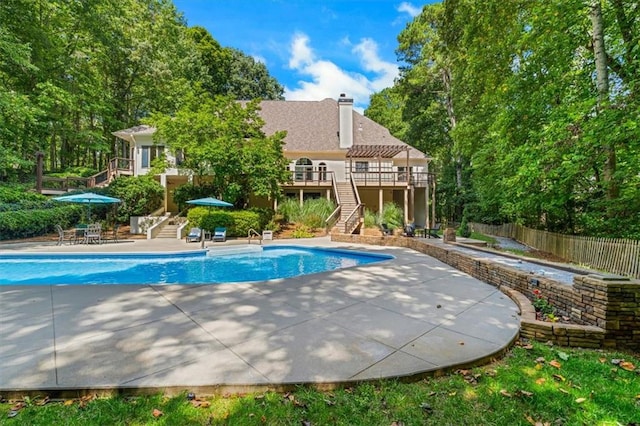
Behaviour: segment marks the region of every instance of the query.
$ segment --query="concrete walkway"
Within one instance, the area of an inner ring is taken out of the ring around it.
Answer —
[[[58,395],[114,389],[175,392],[190,389],[202,393],[229,392],[304,383],[332,385],[379,378],[410,376],[469,365],[492,357],[509,346],[519,331],[518,307],[499,290],[430,257],[408,249],[340,244],[322,238],[306,240],[275,240],[269,244],[297,244],[351,248],[392,254],[395,259],[376,264],[269,282],[190,286],[169,285],[147,286],[118,285],[66,286],[0,286],[0,395],[15,391],[44,391]],[[200,249],[198,244],[175,240],[139,241],[90,247],[94,251],[168,251]],[[87,250],[84,246],[0,245],[0,253],[27,251],[54,252]]]

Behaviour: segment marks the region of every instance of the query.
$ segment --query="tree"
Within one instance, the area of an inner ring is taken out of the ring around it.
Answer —
[[[468,220],[496,222],[511,221],[554,231],[595,235],[640,236],[640,174],[639,100],[638,95],[640,60],[635,53],[640,37],[637,3],[620,0],[570,0],[562,2],[488,1],[480,4],[471,0],[445,0],[441,5],[428,5],[400,34],[398,56],[406,65],[391,92],[398,92],[402,101],[402,120],[406,124],[405,141],[435,156],[439,180],[438,204],[455,217],[465,210]],[[374,116],[392,123],[389,108],[386,113],[375,112]]]
[[[174,152],[180,151],[184,153],[184,161],[182,167],[195,175],[198,184],[210,184],[216,191],[215,195],[242,207],[247,205],[250,194],[274,198],[280,195],[280,184],[288,180],[289,175],[286,169],[287,161],[282,154],[285,132],[277,132],[273,135],[267,137],[262,130],[264,122],[259,115],[259,99],[241,104],[230,97],[217,96],[213,97],[206,92],[187,94],[180,108],[172,115],[155,113],[146,121],[158,129],[153,138],[164,141]]]
[[[236,49],[228,48],[231,58],[229,69],[228,79],[224,87],[224,94],[230,96],[234,99],[239,100],[249,100],[258,98],[270,100],[283,100],[284,88],[279,84],[275,78],[271,77],[265,65],[251,57]]]

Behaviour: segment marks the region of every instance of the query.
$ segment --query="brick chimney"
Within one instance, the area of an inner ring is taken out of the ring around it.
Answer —
[[[338,99],[339,119],[339,136],[340,148],[349,149],[353,144],[353,98],[347,98],[343,92]]]

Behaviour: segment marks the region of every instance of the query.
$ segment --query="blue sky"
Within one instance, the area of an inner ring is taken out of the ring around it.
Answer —
[[[237,48],[263,62],[271,73],[285,88],[285,99],[290,100],[321,100],[327,98],[337,99],[341,92],[353,98],[357,110],[362,111],[368,105],[369,95],[391,85],[398,74],[398,64],[396,60],[397,36],[414,17],[419,14],[425,1],[420,2],[385,0],[331,0],[325,1],[297,0],[174,0],[174,4],[184,15],[189,26],[204,26],[222,46]]]

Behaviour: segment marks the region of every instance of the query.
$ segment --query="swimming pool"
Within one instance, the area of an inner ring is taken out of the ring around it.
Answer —
[[[0,285],[100,284],[209,284],[258,281],[286,278],[367,264],[392,259],[390,255],[338,249],[314,248],[294,246],[250,246],[238,248],[167,253],[74,253],[56,254],[48,253],[12,254],[0,255]]]

